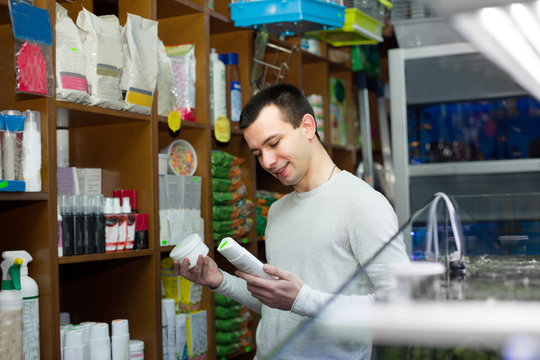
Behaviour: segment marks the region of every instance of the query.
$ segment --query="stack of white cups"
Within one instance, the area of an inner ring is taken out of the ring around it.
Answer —
[[[164,313],[167,320],[167,340],[168,338],[167,350],[168,360],[177,360],[176,347],[176,325],[175,327],[176,319],[176,314],[175,299],[162,299],[162,312]]]
[[[67,329],[65,333],[64,348],[64,360],[87,360],[86,353],[86,346],[84,340],[84,335],[83,330],[77,327],[72,327]]]
[[[89,342],[90,353],[89,360],[111,360],[111,344],[109,334],[109,327],[107,323],[99,322],[94,324],[90,327]]]
[[[112,321],[112,360],[129,360],[130,356],[129,344],[130,340],[129,327],[127,319],[118,319]]]

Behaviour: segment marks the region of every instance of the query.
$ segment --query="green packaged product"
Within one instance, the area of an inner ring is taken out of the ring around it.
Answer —
[[[241,304],[233,306],[227,307],[216,305],[215,310],[215,315],[217,319],[229,319],[234,318],[240,316],[242,316],[242,312],[245,312],[246,310]]]
[[[238,228],[233,230],[221,233],[215,232],[213,234],[213,240],[217,242],[221,241],[222,239],[226,237],[230,237],[240,242],[240,238],[244,236],[246,233],[244,229]]]
[[[223,357],[231,355],[238,351],[238,350],[242,348],[242,344],[238,343],[234,344],[222,345],[217,345],[216,351],[216,355],[219,357]]]
[[[221,306],[233,306],[238,305],[240,304],[236,301],[226,296],[216,293],[215,294],[215,304]]]
[[[231,331],[240,330],[243,328],[241,327],[246,327],[248,322],[247,319],[242,316],[240,316],[235,318],[229,319],[216,319],[216,330],[219,331]]]
[[[240,176],[241,172],[239,165],[227,166],[212,165],[211,169],[212,175],[213,178],[230,179],[232,179]]]
[[[230,167],[234,165],[239,165],[243,163],[245,159],[238,157],[235,156],[224,151],[217,150],[213,150],[215,151],[212,151],[212,163],[213,167],[215,165],[225,167]]]
[[[214,220],[213,223],[213,231],[216,232],[222,233],[224,232],[233,231],[245,222],[243,217],[240,217],[233,220],[218,221]]]
[[[238,330],[236,331],[225,332],[217,331],[216,334],[216,343],[221,345],[236,344],[240,343],[240,338],[243,334],[243,332]]]
[[[213,220],[216,221],[232,220],[237,218],[239,217],[239,213],[238,208],[234,205],[225,204],[223,205],[213,205],[212,210],[213,208]]]
[[[236,190],[241,187],[243,183],[240,178],[230,179],[229,179],[212,178],[212,190],[214,191],[227,192],[231,192]]]
[[[212,195],[213,197],[212,201],[214,205],[233,204],[237,203],[241,198],[247,195],[247,190],[244,184],[234,192],[226,192],[212,191]]]

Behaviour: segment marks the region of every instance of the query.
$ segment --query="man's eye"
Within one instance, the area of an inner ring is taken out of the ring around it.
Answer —
[[[276,147],[279,143],[279,141],[276,142],[269,145],[272,147]]]

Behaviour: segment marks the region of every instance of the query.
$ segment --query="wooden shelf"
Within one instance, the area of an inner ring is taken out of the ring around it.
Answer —
[[[30,202],[35,201],[47,201],[49,198],[49,194],[46,192],[0,192],[0,201],[22,201],[22,202],[26,201]]]
[[[60,128],[71,128],[95,126],[115,124],[131,122],[151,122],[151,116],[132,112],[116,110],[60,101],[55,101],[57,117],[57,126]]]
[[[200,13],[204,12],[204,1],[194,2],[187,0],[158,0],[157,3],[157,20],[161,19],[186,15]]]
[[[128,250],[114,253],[96,254],[79,255],[58,257],[58,264],[66,264],[83,263],[101,261],[115,260],[120,259],[135,258],[139,257],[152,256],[155,252],[151,249],[146,249],[142,250]]]

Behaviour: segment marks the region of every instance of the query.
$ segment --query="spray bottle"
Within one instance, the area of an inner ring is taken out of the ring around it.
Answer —
[[[28,276],[28,263],[33,260],[32,256],[26,251],[21,250],[19,251],[4,251],[2,255],[5,260],[11,263],[16,259],[22,259],[22,263],[20,266],[20,281],[23,306],[23,342],[24,356],[25,360],[33,359],[40,359],[39,315],[39,302],[38,297],[39,293],[37,284],[32,278]]]
[[[2,278],[0,296],[0,338],[2,338],[2,342],[0,342],[0,359],[8,359],[23,360],[23,342],[22,299],[20,277],[20,267],[23,262],[19,257],[15,259],[6,259],[1,264],[2,274]]]

